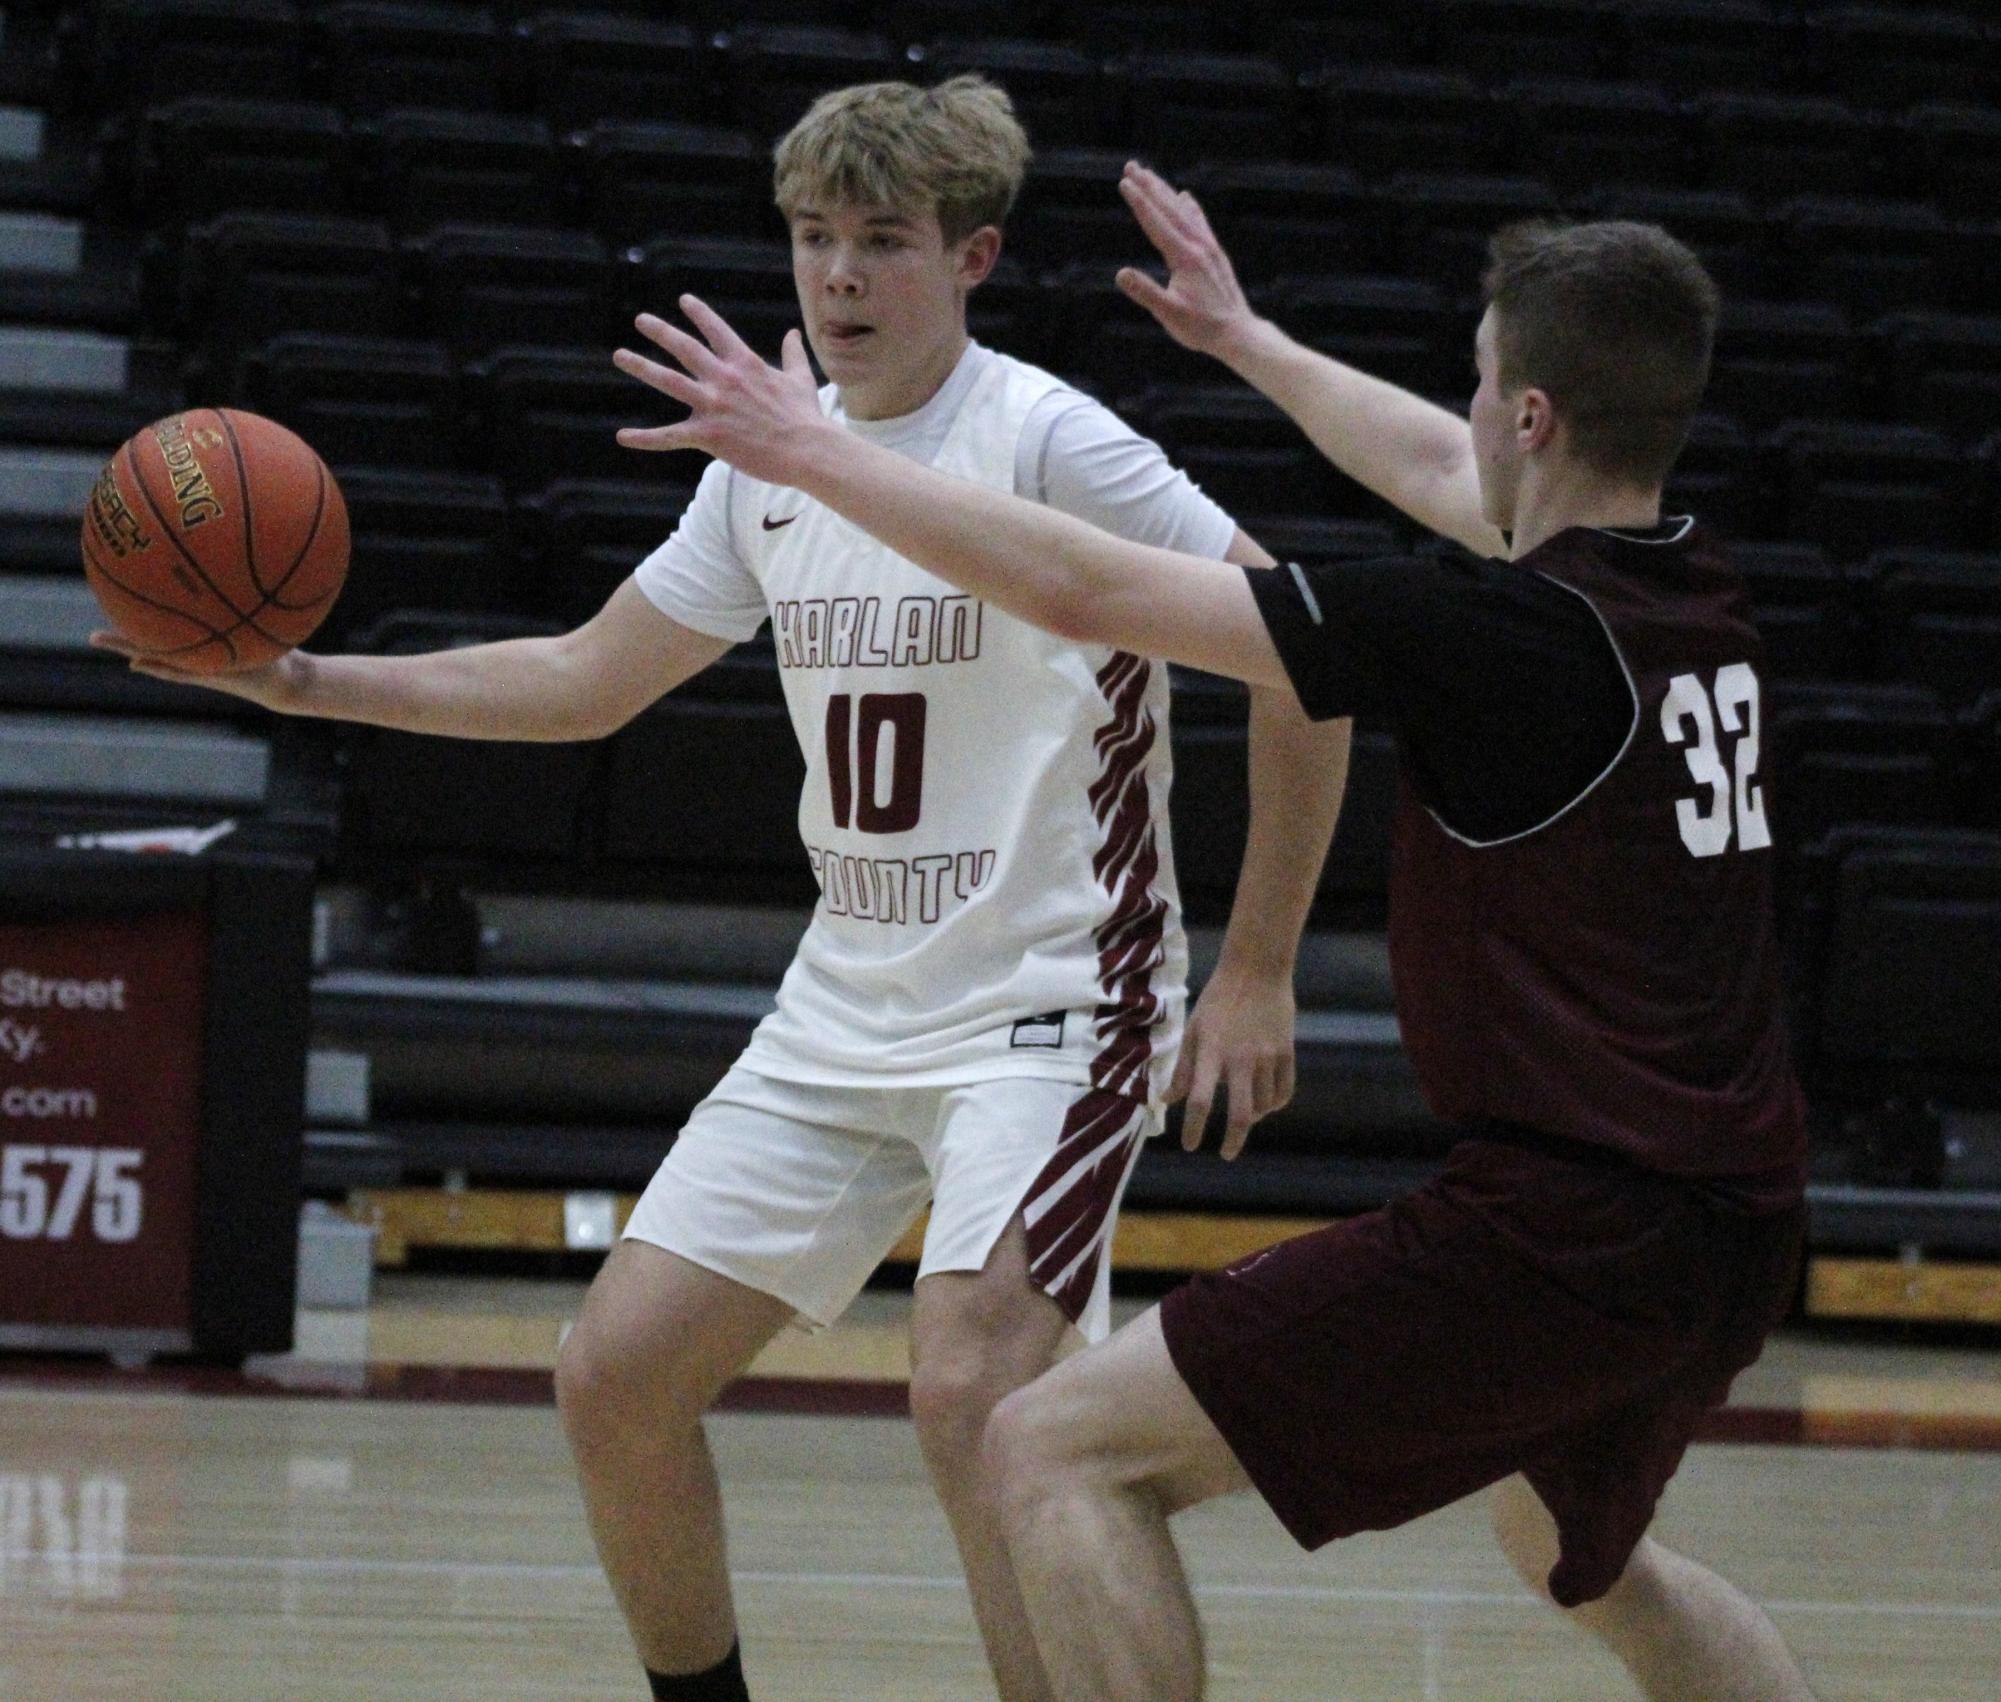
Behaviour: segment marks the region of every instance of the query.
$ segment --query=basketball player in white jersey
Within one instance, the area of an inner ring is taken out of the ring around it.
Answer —
[[[598,1548],[657,1698],[744,1699],[719,1492],[701,1421],[714,1399],[787,1323],[831,1324],[928,1201],[931,1208],[913,1304],[911,1404],[921,1447],[960,1547],[998,1692],[1009,1702],[1052,1698],[979,1471],[979,1440],[993,1406],[1108,1322],[1109,1236],[1120,1194],[1165,1099],[1185,1090],[1192,1132],[1227,1085],[1226,1153],[1291,1092],[1292,963],[1345,778],[1346,725],[1313,726],[1283,690],[1252,696],[1252,841],[1219,966],[1180,1040],[1186,958],[1167,832],[1168,684],[1159,662],[1054,638],[959,594],[813,502],[712,464],[674,534],[578,633],[415,658],[289,657],[260,674],[209,681],[280,709],[472,737],[566,739],[606,734],[770,620],[786,699],[809,768],[798,819],[823,894],[770,1017],[681,1134],[595,1284],[557,1367],[558,1394]],[[1004,94],[973,77],[927,91],[888,82],[823,97],[776,150],[776,197],[789,222],[804,328],[829,380],[820,405],[850,431],[959,477],[1049,504],[1135,541],[1258,565],[1270,560],[1146,440],[1060,380],[969,341],[965,300],[993,267],[1029,150]]]

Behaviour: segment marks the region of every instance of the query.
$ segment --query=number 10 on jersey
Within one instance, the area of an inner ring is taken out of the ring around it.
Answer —
[[[926,697],[920,693],[841,695],[829,697],[825,731],[825,744],[834,826],[874,834],[901,833],[917,826],[921,814],[927,710]],[[885,801],[882,770],[888,769]]]

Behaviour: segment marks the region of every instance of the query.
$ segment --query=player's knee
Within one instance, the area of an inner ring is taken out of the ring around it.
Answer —
[[[679,1418],[698,1419],[710,1397],[682,1367],[654,1361],[620,1338],[580,1326],[572,1330],[559,1351],[555,1371],[555,1394],[564,1429],[575,1447],[599,1444],[642,1422],[655,1432]]]
[[[948,1451],[970,1459],[977,1455],[987,1421],[1009,1390],[1009,1381],[972,1353],[936,1354],[920,1360],[913,1368],[909,1397],[913,1423],[927,1452]]]
[[[995,1406],[985,1424],[981,1446],[982,1465],[1004,1515],[1019,1515],[1063,1484],[1075,1465],[1055,1399],[1039,1382],[1011,1392]]]

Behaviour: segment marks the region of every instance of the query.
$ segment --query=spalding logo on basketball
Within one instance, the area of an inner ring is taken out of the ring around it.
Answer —
[[[320,625],[344,582],[349,556],[349,522],[339,487],[317,455],[300,437],[269,419],[233,409],[199,409],[166,417],[135,434],[106,465],[89,498],[81,535],[86,578],[110,621],[149,657],[197,674],[231,672],[264,665],[305,640]]]

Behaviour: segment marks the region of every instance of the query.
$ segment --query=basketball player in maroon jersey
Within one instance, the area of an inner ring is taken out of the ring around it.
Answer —
[[[1304,349],[1252,314],[1199,205],[1135,166],[1122,191],[1170,267],[1166,285],[1131,269],[1119,281],[1180,343],[1218,358],[1286,409],[1336,465],[1471,553],[1447,559],[1249,571],[1119,542],[1065,517],[946,479],[827,428],[797,346],[772,370],[693,297],[681,300],[706,342],[650,318],[640,326],[683,370],[621,352],[619,365],[692,407],[684,424],[621,435],[636,448],[698,447],[817,498],[945,579],[1051,630],[1294,691],[1312,716],[1376,715],[1396,730],[1404,777],[1392,859],[1390,944],[1402,1034],[1432,1106],[1464,1134],[1438,1178],[1399,1201],[1189,1283],[1100,1347],[1068,1360],[1001,1405],[986,1434],[1012,1556],[1046,1664],[1062,1697],[1177,1702],[1203,1693],[1200,1631],[1166,1517],[1211,1496],[1254,1486],[1303,1545],[1402,1523],[1493,1484],[1496,1535],[1521,1575],[1609,1646],[1648,1697],[1779,1702],[1811,1694],[1772,1622],[1730,1583],[1644,1535],[1702,1413],[1719,1403],[1789,1304],[1803,1229],[1804,1117],[1781,1026],[1765,783],[1759,768],[1761,646],[1725,553],[1690,517],[1661,515],[1661,490],[1706,382],[1718,299],[1695,255],[1654,226],[1514,226],[1492,243],[1469,421]]]

